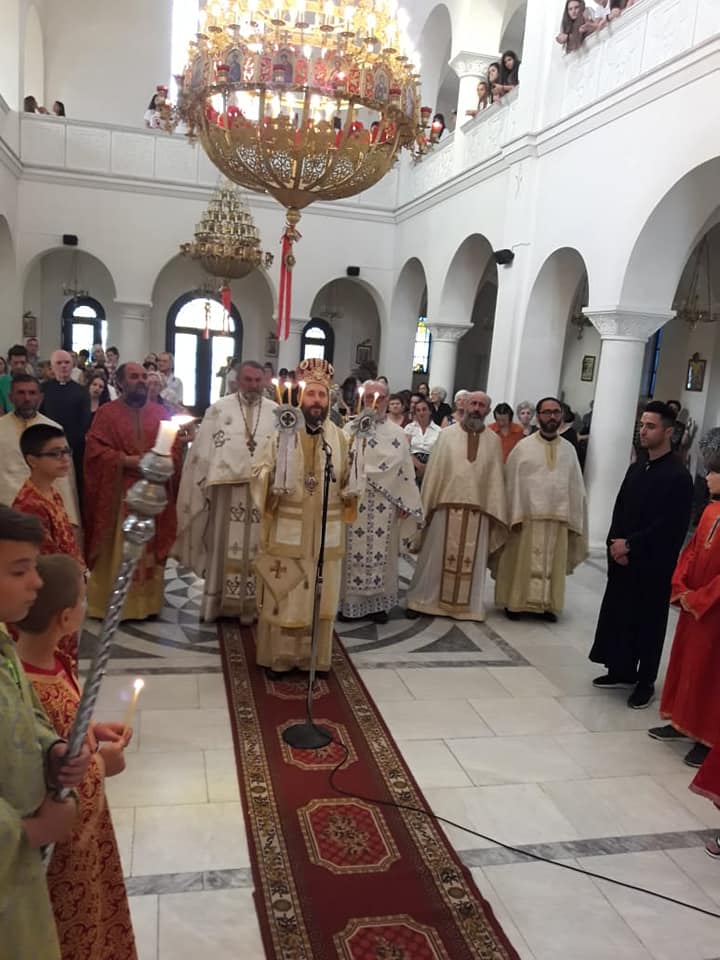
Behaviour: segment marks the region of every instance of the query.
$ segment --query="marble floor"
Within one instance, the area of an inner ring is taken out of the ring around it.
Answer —
[[[659,721],[656,704],[644,711],[627,710],[624,691],[597,692],[589,683],[599,670],[586,660],[605,580],[601,561],[589,560],[568,582],[567,609],[557,625],[534,621],[510,622],[494,610],[483,625],[427,618],[408,622],[398,610],[387,625],[342,624],[342,637],[434,811],[501,841],[720,912],[720,866],[704,854],[703,843],[720,827],[720,812],[687,790],[693,772],[681,762],[688,745],[657,743],[645,731]],[[123,719],[135,675],[147,680],[136,714],[127,770],[107,785],[127,879],[140,960],[257,959],[264,957],[252,900],[252,884],[215,629],[198,623],[200,583],[172,564],[167,569],[166,606],[157,622],[123,625],[96,713],[98,719]],[[720,957],[720,921],[593,879],[525,859],[470,834],[447,827],[448,834],[524,960],[707,960]],[[80,649],[86,666],[99,625],[90,621]]]

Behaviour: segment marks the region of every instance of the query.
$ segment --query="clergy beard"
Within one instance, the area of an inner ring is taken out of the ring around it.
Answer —
[[[248,406],[251,406],[258,402],[261,396],[260,392],[252,391],[246,391],[246,392],[239,394]]]
[[[470,432],[478,433],[483,429],[485,417],[482,414],[465,412],[462,421],[463,427]]]
[[[140,408],[144,406],[148,398],[147,390],[140,390],[136,389],[132,391],[128,391],[123,394],[123,399],[128,406],[135,408]]]
[[[326,419],[328,412],[328,408],[317,405],[302,408],[303,413],[307,427],[312,431],[317,430]]]

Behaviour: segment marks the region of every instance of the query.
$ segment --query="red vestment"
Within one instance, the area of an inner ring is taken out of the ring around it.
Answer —
[[[85,549],[89,568],[93,570],[102,550],[109,549],[116,527],[118,512],[121,508],[124,516],[128,513],[124,503],[124,494],[140,476],[139,472],[125,470],[123,464],[125,456],[142,456],[154,446],[160,422],[168,418],[165,411],[159,404],[147,403],[141,408],[130,407],[121,399],[101,406],[96,413],[87,437],[84,464],[84,503]],[[175,456],[176,475],[168,485],[168,507],[155,519],[156,533],[146,550],[160,564],[166,560],[176,536],[176,518],[175,503],[180,462],[179,456]]]
[[[63,960],[137,960],[134,938],[121,862],[104,788],[105,769],[102,756],[94,754],[86,775],[78,790],[79,814],[70,840],[55,845],[47,872],[47,884],[54,913]],[[41,670],[25,663],[24,668],[50,721],[60,737],[68,738],[79,705],[80,693],[67,659],[57,653],[55,672]]]
[[[711,747],[720,742],[720,502],[713,502],[705,509],[694,536],[681,554],[673,577],[671,601],[680,605],[681,611],[675,635],[660,708],[661,716],[671,722],[674,727],[697,741]]]
[[[692,791],[710,800],[720,808],[720,746],[713,749],[703,763],[690,786]]]

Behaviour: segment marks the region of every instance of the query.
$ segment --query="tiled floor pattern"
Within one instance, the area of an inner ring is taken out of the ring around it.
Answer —
[[[659,721],[656,705],[645,711],[628,711],[621,690],[598,695],[589,683],[598,670],[586,660],[604,583],[602,568],[597,562],[583,566],[568,583],[567,610],[558,625],[532,621],[510,622],[494,611],[485,626],[425,618],[411,622],[397,616],[386,626],[342,624],[343,635],[375,700],[435,812],[504,842],[720,912],[720,867],[703,853],[703,842],[720,828],[720,813],[686,789],[693,772],[681,762],[687,746],[650,741],[645,730]],[[96,716],[120,719],[124,714],[134,675],[145,676],[126,773],[107,784],[124,863],[141,960],[184,960],[202,955],[215,960],[259,960],[264,956],[252,900],[252,883],[215,631],[197,623],[199,588],[195,579],[172,566],[168,568],[166,608],[155,623],[124,624]],[[524,960],[709,960],[720,955],[720,922],[609,884],[528,860],[449,826],[447,832]],[[98,624],[89,624],[83,650],[89,654]]]

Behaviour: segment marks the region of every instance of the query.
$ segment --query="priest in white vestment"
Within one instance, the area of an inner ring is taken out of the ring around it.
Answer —
[[[250,483],[257,450],[274,428],[273,412],[277,405],[262,396],[263,367],[255,362],[242,363],[238,377],[238,391],[222,398],[208,409],[184,465],[177,503],[178,536],[171,554],[205,581],[201,610],[201,620],[213,621],[221,617],[238,617],[242,623],[251,623],[256,617],[256,588],[254,561],[259,539],[261,514],[250,495]]]
[[[375,409],[375,420],[366,434],[356,429],[363,418],[358,418],[345,427],[360,475],[362,494],[359,502],[357,520],[347,528],[340,613],[342,620],[369,618],[380,624],[387,622],[389,613],[398,603],[399,558],[404,540],[412,539],[423,522],[423,510],[407,438],[401,427],[387,419],[388,387],[383,381],[368,381],[363,385],[365,410]]]
[[[538,614],[553,623],[564,607],[565,579],[588,556],[586,497],[584,483],[575,447],[557,434],[563,420],[562,404],[556,398],[544,398],[536,407],[539,431],[519,442],[509,455],[506,465],[506,482],[509,513],[510,536],[498,561],[495,600],[497,605],[503,607],[511,620],[524,613]]]
[[[2,453],[0,460],[0,503],[11,505],[25,481],[30,475],[30,470],[20,450],[20,436],[28,427],[40,424],[50,425],[62,430],[62,425],[37,412],[43,399],[39,383],[33,375],[19,374],[12,378],[9,397],[14,406],[14,410],[0,418],[0,449]],[[63,500],[71,525],[76,528],[80,527],[80,513],[77,498],[74,467],[68,476],[55,481],[55,485]]]
[[[422,499],[427,523],[415,573],[407,595],[407,614],[411,619],[421,614],[445,616],[460,620],[484,621],[485,617],[484,595],[488,558],[501,548],[507,536],[506,522],[507,516],[501,443],[497,435],[485,428],[484,421],[490,410],[491,400],[484,392],[473,392],[466,399],[463,421],[444,429],[433,448],[423,480]]]

